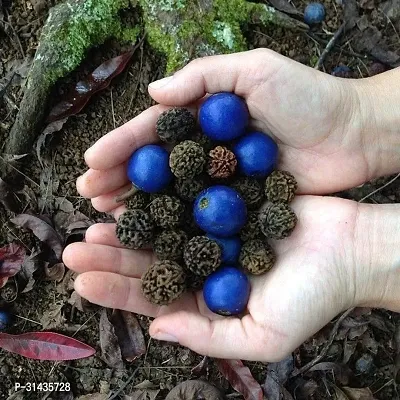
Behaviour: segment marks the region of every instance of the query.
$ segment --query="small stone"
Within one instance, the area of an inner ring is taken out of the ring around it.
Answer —
[[[159,260],[167,260],[176,261],[182,259],[183,255],[183,251],[188,241],[188,237],[186,233],[181,230],[167,230],[160,233],[155,239],[153,245],[153,251],[157,256]]]
[[[209,175],[213,178],[227,178],[231,176],[235,173],[237,162],[236,157],[233,152],[222,146],[218,146],[209,152],[208,166],[207,171]]]
[[[195,179],[185,179],[177,178],[175,182],[175,188],[176,192],[181,199],[191,202],[195,200],[199,193],[206,188],[206,183],[204,179],[199,177]]]
[[[128,210],[119,217],[116,229],[116,235],[120,242],[120,243],[129,248],[134,249],[142,248],[148,245],[153,239],[154,227],[153,221],[148,213],[143,210],[137,209],[133,210]]]
[[[261,204],[264,198],[263,190],[262,186],[256,179],[249,177],[241,177],[232,183],[231,187],[238,191],[240,195],[244,200],[248,208],[253,209],[258,208]]]
[[[264,237],[262,232],[261,230],[261,226],[259,220],[259,211],[250,211],[249,213],[248,211],[247,221],[245,225],[242,229],[239,234],[242,241],[245,242],[250,240],[259,238]]]
[[[186,288],[186,275],[184,270],[180,265],[175,262],[167,260],[157,262],[151,266],[142,278],[142,291],[145,298],[150,302],[157,305],[167,305],[179,298]]]
[[[295,193],[297,189],[297,183],[293,175],[286,171],[274,170],[268,177],[265,182],[265,195],[267,200],[271,202],[279,202],[290,203],[294,199]]]
[[[187,268],[193,273],[202,277],[206,277],[218,268],[221,262],[221,250],[218,244],[214,241],[204,236],[196,236],[191,239],[186,246],[184,252],[184,261]]]
[[[285,203],[272,203],[259,213],[259,219],[261,230],[267,238],[278,239],[283,239],[287,237],[291,234],[295,227],[297,223],[297,219],[296,215],[292,209]]]
[[[273,266],[276,260],[275,254],[271,246],[264,240],[253,240],[247,242],[243,244],[239,258],[239,264],[248,272],[255,275],[260,275],[270,270]]]
[[[150,204],[150,214],[153,220],[157,226],[164,228],[173,228],[177,226],[182,222],[182,218],[185,210],[184,206],[181,201],[177,198],[172,196],[164,195],[155,198]]]
[[[149,204],[150,200],[149,194],[142,191],[137,191],[125,201],[125,205],[128,210],[139,209],[145,209],[145,207]]]
[[[170,168],[174,175],[178,178],[184,178],[189,179],[193,178],[197,175],[201,174],[204,168],[206,161],[206,155],[202,147],[197,143],[190,140],[185,140],[187,141],[182,142],[174,147],[170,155]]]
[[[179,142],[186,139],[191,135],[194,130],[196,126],[196,122],[195,118],[189,110],[185,108],[173,108],[163,112],[159,117],[157,121],[156,128],[157,133],[160,138],[163,142],[170,143]]]

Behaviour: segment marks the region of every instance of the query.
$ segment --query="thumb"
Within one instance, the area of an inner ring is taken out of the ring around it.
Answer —
[[[256,74],[256,69],[263,71],[274,53],[265,49],[258,49],[250,51],[225,55],[211,56],[197,59],[193,61],[172,76],[150,83],[149,88],[149,93],[153,99],[159,103],[166,105],[181,106],[196,102],[208,93],[227,92],[233,92],[240,96],[245,98],[250,94],[252,89],[260,84],[260,81],[265,80],[264,72]]]
[[[176,342],[200,354],[218,358],[237,359],[259,361],[277,361],[285,357],[286,353],[282,345],[283,339],[275,336],[274,332],[257,325],[251,316],[247,315],[242,318],[225,318],[212,321],[201,315],[184,311],[180,311],[156,318],[152,323],[149,330],[150,335],[155,339]]]

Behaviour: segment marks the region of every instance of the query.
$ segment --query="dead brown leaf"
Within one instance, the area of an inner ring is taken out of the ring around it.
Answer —
[[[207,370],[209,362],[209,360],[208,356],[204,356],[202,360],[199,363],[199,364],[192,368],[191,373],[192,374],[199,377],[205,374]]]
[[[155,400],[157,396],[160,391],[160,389],[136,389],[136,390],[131,393],[132,394],[126,395],[124,396],[124,400]]]
[[[51,225],[43,219],[43,216],[38,216],[27,214],[21,214],[11,220],[11,222],[18,226],[32,231],[35,236],[41,241],[51,248],[54,252],[57,259],[61,260],[62,253],[63,249],[63,242],[61,237],[57,233]]]
[[[342,362],[345,364],[347,364],[351,357],[354,353],[356,349],[358,342],[356,341],[350,341],[345,338],[343,349],[343,358]]]
[[[80,396],[75,400],[106,400],[109,398],[108,394],[96,393],[87,395]]]
[[[40,320],[40,322],[45,330],[48,329],[58,329],[64,326],[66,320],[64,316],[62,314],[63,303],[59,304],[53,304],[49,305],[48,310],[44,312],[42,317]]]
[[[191,400],[195,399],[212,400],[223,400],[223,397],[220,391],[214,386],[207,382],[200,380],[189,380],[179,384],[174,388],[170,392],[166,397],[165,400]]]
[[[101,314],[99,326],[100,334],[100,345],[102,352],[102,358],[106,364],[112,368],[119,369],[125,369],[124,364],[122,358],[121,349],[119,345],[118,339],[113,325],[108,318],[107,309],[103,307]]]
[[[68,301],[68,303],[82,312],[85,312],[89,310],[91,306],[89,301],[83,298],[75,291],[73,291]]]
[[[269,363],[267,366],[267,373],[265,382],[263,386],[264,392],[269,400],[293,400],[293,398],[289,392],[283,386],[286,382],[294,369],[294,363],[293,356],[291,355],[283,360],[277,363]]]
[[[352,372],[348,365],[332,362],[322,362],[315,365],[311,368],[310,367],[309,372],[316,371],[326,371],[331,370],[334,372],[336,380],[342,385],[347,385],[349,382],[350,376],[352,376]]]
[[[144,336],[142,330],[138,321],[134,314],[126,311],[114,310],[110,319],[111,322],[114,326],[116,336],[117,336],[123,358],[128,362],[132,362],[146,352],[146,346]]]
[[[45,277],[46,275],[46,280],[59,282],[63,279],[66,269],[64,264],[62,263],[58,263],[54,265],[50,268],[47,262],[44,267]]]
[[[19,287],[19,291],[22,293],[26,293],[30,291],[33,287],[35,283],[34,274],[39,268],[41,266],[41,262],[39,258],[40,252],[39,250],[32,250],[30,256],[25,259],[22,265],[21,270],[18,275]]]
[[[269,2],[272,6],[278,10],[288,14],[300,16],[304,14],[303,13],[295,8],[288,0],[269,0]]]
[[[376,400],[373,396],[372,391],[368,388],[360,388],[342,387],[342,390],[345,394],[349,400]]]

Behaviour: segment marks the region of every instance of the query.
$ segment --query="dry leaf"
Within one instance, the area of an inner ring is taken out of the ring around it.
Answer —
[[[121,350],[122,355],[125,360],[129,362],[132,362],[146,352],[146,346],[144,336],[142,330],[138,321],[134,314],[126,311],[114,310],[110,320],[113,325]]]
[[[129,395],[125,395],[123,400],[155,400],[157,396],[160,391],[160,389],[155,389],[157,390],[151,389],[138,389],[134,391]]]
[[[83,298],[75,291],[73,291],[68,301],[68,303],[82,312],[85,312],[89,310],[91,306],[91,303],[87,300]]]
[[[371,391],[369,388],[360,388],[342,387],[342,390],[345,394],[349,400],[375,400]]]
[[[267,374],[265,382],[263,386],[264,392],[268,399],[269,400],[293,400],[293,397],[291,395],[283,386],[286,382],[294,369],[294,363],[293,356],[291,355],[285,359],[277,363],[269,363],[267,366]]]
[[[262,400],[264,396],[263,395],[263,391],[259,383],[255,380],[250,371],[240,360],[215,359],[215,362],[219,370],[222,374],[229,382],[234,389],[238,392],[243,395],[245,400]]]
[[[42,242],[48,245],[54,252],[58,260],[62,260],[61,259],[63,248],[63,243],[61,238],[54,229],[51,225],[43,220],[43,216],[36,216],[28,214],[21,214],[11,220],[11,222],[20,227],[31,230],[35,236],[39,238]]]
[[[108,394],[94,393],[95,394],[84,395],[77,398],[76,400],[108,400],[109,397]]]
[[[208,356],[204,356],[202,360],[201,360],[199,364],[192,368],[191,373],[192,374],[199,377],[205,374],[206,374],[208,368],[209,360]]]
[[[113,325],[109,320],[107,313],[107,309],[103,307],[101,314],[99,326],[100,334],[100,345],[102,352],[102,358],[106,364],[112,368],[119,369],[123,369],[124,367],[121,351],[116,333]]]
[[[171,390],[169,394],[166,396],[165,400],[192,400],[196,399],[211,400],[223,400],[223,396],[221,392],[214,386],[207,382],[199,380],[189,380],[179,384]]]
[[[8,278],[14,276],[21,270],[26,254],[26,250],[22,245],[15,243],[10,244],[0,248],[0,288],[4,286],[7,282]]]
[[[62,313],[63,304],[53,304],[48,307],[48,309],[43,314],[40,320],[41,325],[42,323],[43,329],[58,329],[64,326],[66,320]]]
[[[352,372],[348,365],[338,363],[330,362],[322,362],[315,365],[311,368],[310,368],[309,372],[316,371],[324,371],[331,370],[335,373],[335,377],[338,382],[343,385],[347,385],[349,383],[349,379],[352,374]]]
[[[45,277],[46,275],[46,280],[51,281],[56,281],[58,282],[62,280],[64,276],[66,269],[64,264],[62,263],[58,263],[54,265],[50,268],[47,262],[44,267]]]

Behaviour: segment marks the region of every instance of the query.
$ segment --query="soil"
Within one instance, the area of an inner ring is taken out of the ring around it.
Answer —
[[[109,88],[96,95],[77,117],[70,118],[47,153],[47,163],[43,168],[35,156],[22,163],[21,172],[25,177],[24,185],[19,194],[20,210],[52,216],[57,212],[57,198],[67,199],[76,211],[81,212],[93,221],[108,221],[109,217],[94,211],[90,204],[76,192],[75,179],[86,170],[83,158],[84,151],[105,133],[133,118],[153,103],[146,91],[149,83],[164,76],[165,61],[162,55],[155,53],[145,41],[135,54],[127,70],[112,82]],[[55,363],[34,361],[0,350],[0,399],[7,399],[14,391],[15,382],[70,382],[74,397],[26,393],[20,398],[27,399],[76,398],[80,395],[100,392],[105,393],[122,387],[139,365],[134,377],[120,394],[129,393],[136,384],[149,379],[160,392],[155,399],[162,399],[177,383],[196,377],[192,370],[203,358],[183,347],[150,341],[146,333],[150,320],[138,315],[147,343],[147,353],[138,360],[127,364],[125,370],[111,369],[98,355],[79,361]],[[335,398],[335,384],[356,387],[370,387],[376,399],[383,400],[398,398],[396,375],[396,354],[395,337],[400,323],[398,315],[380,310],[365,310],[353,319],[360,325],[348,327],[347,331],[339,330],[324,360],[340,365],[341,371],[329,369],[302,374],[288,383],[287,389],[299,399],[320,399]],[[17,333],[46,329],[72,336],[96,348],[99,355],[99,329],[100,307],[93,307],[84,313],[68,303],[72,292],[73,276],[69,273],[59,282],[46,280],[42,265],[27,290],[23,292],[16,286],[18,279],[12,279],[0,292],[4,304],[11,308],[16,317],[15,324],[6,332]],[[40,32],[48,11],[57,2],[42,0],[0,0],[5,12],[5,30],[0,29],[0,88],[18,71],[5,95],[0,101],[0,145],[4,141],[14,121],[23,93],[27,67],[35,52]],[[311,34],[292,32],[274,27],[266,29],[248,27],[247,36],[250,48],[267,47],[309,66],[314,66],[327,42],[341,24],[342,8],[335,0],[324,0],[327,11],[326,22],[312,30]],[[386,177],[336,195],[357,200],[369,195],[368,202],[381,203],[400,203],[400,178],[373,194],[394,177]],[[61,98],[73,84],[86,75],[103,61],[125,50],[113,41],[92,50],[80,68],[57,85],[53,99]],[[340,63],[350,66],[358,78],[368,76],[373,62],[370,58],[355,54],[350,37],[328,55],[323,68],[328,73]],[[15,227],[9,220],[15,215],[0,206],[0,247],[14,241],[23,244],[28,250],[41,245],[32,235]],[[372,8],[363,10],[365,17],[377,27],[390,49],[399,45],[399,37],[394,26],[377,11],[379,0],[372,2]],[[332,328],[333,322],[294,352],[296,367],[304,365],[318,355]],[[202,376],[223,390],[229,398],[242,399],[221,375],[211,359]],[[257,380],[263,384],[267,369],[263,363],[246,363]],[[352,328],[353,353],[349,353],[347,333]],[[296,0],[292,3],[300,10],[304,9],[305,1]],[[351,355],[343,362],[343,351]],[[78,239],[70,236],[69,241]]]

